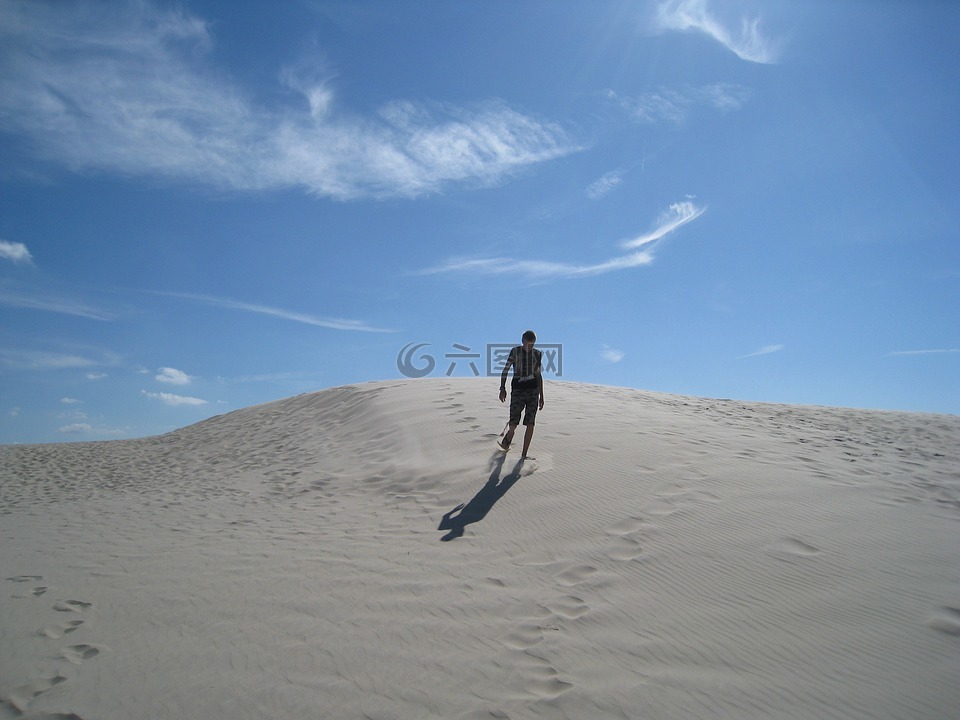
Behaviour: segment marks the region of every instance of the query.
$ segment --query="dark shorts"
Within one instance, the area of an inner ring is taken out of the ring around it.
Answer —
[[[517,426],[520,422],[521,411],[524,411],[523,425],[535,425],[536,415],[538,410],[539,400],[539,389],[536,387],[527,389],[512,388],[510,400],[510,408],[509,423]]]

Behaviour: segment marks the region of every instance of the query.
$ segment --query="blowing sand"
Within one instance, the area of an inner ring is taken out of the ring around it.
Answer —
[[[342,387],[241,410],[159,437],[128,441],[0,448],[0,718],[116,719],[363,718],[382,720],[529,718],[832,718],[957,720],[960,710],[960,417],[708,400],[581,384],[550,382],[531,451],[535,459],[520,464],[517,449],[500,456],[493,442],[507,414],[488,379],[426,379]]]

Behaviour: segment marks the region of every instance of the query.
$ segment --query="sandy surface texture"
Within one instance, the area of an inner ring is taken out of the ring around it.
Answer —
[[[575,383],[548,383],[529,460],[496,451],[495,439],[507,417],[494,380],[464,378],[392,381],[337,388],[233,412],[163,436],[131,441],[0,447],[0,718],[111,720],[150,718],[524,719],[722,718],[956,720],[960,699],[960,417],[710,400]]]

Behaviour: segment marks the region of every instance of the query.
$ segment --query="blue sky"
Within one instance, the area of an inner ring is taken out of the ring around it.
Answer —
[[[562,349],[562,379],[744,400],[960,413],[960,92],[960,5],[952,2],[572,1],[153,2],[0,1],[0,442],[49,442],[134,437],[158,433],[252,404],[346,383],[399,378],[398,357],[406,347],[418,368],[435,359],[431,376],[473,376],[466,351],[483,374],[487,344],[516,342],[527,327]]]

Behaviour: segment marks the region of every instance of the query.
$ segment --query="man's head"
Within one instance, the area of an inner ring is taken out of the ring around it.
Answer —
[[[529,349],[534,345],[537,339],[536,333],[532,330],[528,330],[523,333],[522,338],[522,342],[525,348]]]

